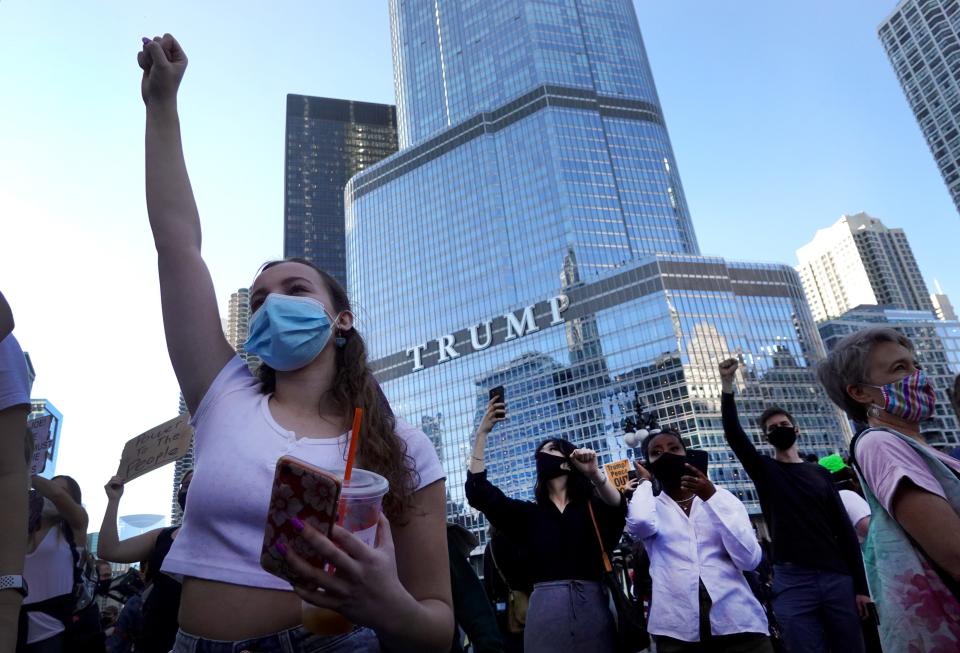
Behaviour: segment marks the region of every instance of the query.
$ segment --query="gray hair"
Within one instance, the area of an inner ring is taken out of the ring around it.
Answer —
[[[884,327],[876,327],[862,330],[849,335],[839,342],[824,361],[819,366],[817,372],[820,381],[832,401],[845,412],[850,419],[861,422],[867,422],[866,407],[851,397],[847,391],[847,386],[866,383],[870,355],[876,345],[887,342],[898,344],[913,352],[915,351],[913,343],[901,333],[893,329]]]

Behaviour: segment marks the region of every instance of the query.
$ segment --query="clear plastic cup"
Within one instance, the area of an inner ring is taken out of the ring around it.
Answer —
[[[374,546],[383,497],[389,489],[389,482],[383,477],[370,471],[354,468],[349,483],[343,484],[338,507],[338,524],[352,533],[367,545]],[[302,606],[302,622],[305,628],[314,634],[333,635],[349,632],[353,628],[352,624],[336,611],[317,607],[303,601]],[[343,478],[343,468],[329,471]]]

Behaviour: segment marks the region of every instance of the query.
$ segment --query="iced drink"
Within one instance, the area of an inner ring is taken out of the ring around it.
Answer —
[[[352,533],[367,545],[374,547],[378,522],[381,511],[382,499],[389,487],[388,481],[376,473],[354,468],[349,482],[343,485],[338,506],[338,524]],[[304,627],[312,633],[324,635],[334,635],[348,632],[353,628],[352,624],[336,611],[320,608],[303,601],[302,608],[302,618]],[[343,474],[342,470],[330,470],[342,479]],[[327,571],[334,572],[331,566]]]

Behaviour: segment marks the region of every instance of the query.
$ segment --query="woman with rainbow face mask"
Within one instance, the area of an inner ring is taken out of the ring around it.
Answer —
[[[839,343],[819,369],[819,378],[833,401],[853,420],[870,426],[853,441],[851,451],[872,515],[864,546],[864,562],[872,596],[878,607],[882,645],[888,651],[960,651],[960,462],[932,448],[921,433],[921,424],[934,415],[937,395],[917,361],[913,342],[890,328],[873,328],[854,333]]]

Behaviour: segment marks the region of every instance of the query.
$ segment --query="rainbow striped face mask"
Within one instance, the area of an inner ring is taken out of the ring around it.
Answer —
[[[912,374],[900,380],[881,386],[867,386],[880,389],[883,394],[884,400],[883,408],[887,413],[900,418],[908,422],[918,423],[927,420],[933,415],[936,402],[935,391],[928,381],[923,370],[917,370]]]

